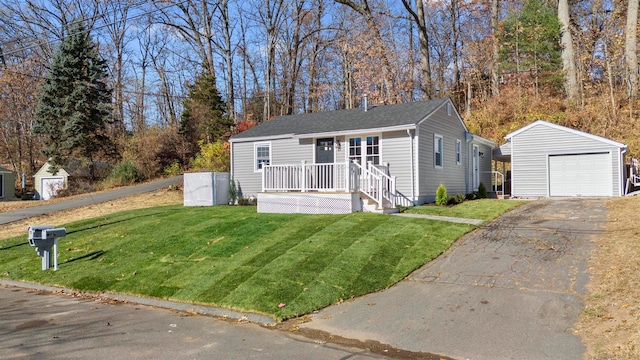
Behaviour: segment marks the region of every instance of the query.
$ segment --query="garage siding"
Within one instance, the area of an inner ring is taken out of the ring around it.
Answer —
[[[548,159],[549,155],[576,154],[608,152],[611,158],[611,193],[615,195],[620,194],[620,148],[602,141],[575,133],[571,131],[567,131],[542,124],[539,124],[511,137],[512,157],[512,195],[518,197],[544,197],[549,196],[549,178]]]

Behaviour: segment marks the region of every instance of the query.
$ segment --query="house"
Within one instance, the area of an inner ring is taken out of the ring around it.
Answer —
[[[61,167],[55,175],[49,171],[50,163],[47,161],[36,173],[34,176],[34,187],[35,189],[34,198],[41,200],[48,200],[52,197],[56,196],[59,190],[64,189],[68,183],[69,173]]]
[[[491,182],[491,150],[496,144],[469,132],[449,98],[419,102],[369,107],[360,108],[328,112],[281,116],[231,137],[231,175],[240,195],[246,197],[257,196],[259,212],[341,213],[348,212],[393,209],[398,205],[416,205],[434,201],[437,187],[441,183],[445,185],[449,194],[474,192],[482,181],[487,188]]]
[[[16,173],[12,171],[0,166],[0,200],[9,200],[15,198],[15,189]]]
[[[493,151],[494,161],[511,162],[511,196],[520,198],[594,196],[624,196],[624,154],[627,149],[626,145],[611,140],[541,120],[539,120],[505,136],[508,142]]]

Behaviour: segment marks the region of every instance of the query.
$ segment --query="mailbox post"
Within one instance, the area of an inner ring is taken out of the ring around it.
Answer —
[[[66,236],[66,228],[55,228],[50,225],[36,225],[28,227],[28,236],[29,244],[34,247],[36,251],[42,258],[42,270],[47,270],[53,265],[54,270],[57,270],[57,248],[58,238]]]

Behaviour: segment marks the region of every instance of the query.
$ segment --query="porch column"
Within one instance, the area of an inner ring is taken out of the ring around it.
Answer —
[[[306,178],[307,180],[306,171],[306,161],[304,160],[302,161],[301,162],[301,175],[300,184],[301,192],[306,192]]]

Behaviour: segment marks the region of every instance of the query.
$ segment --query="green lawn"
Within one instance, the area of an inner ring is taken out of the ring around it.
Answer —
[[[61,286],[87,291],[108,291],[219,306],[237,310],[258,312],[284,319],[311,312],[341,300],[386,288],[446,250],[456,239],[474,227],[469,225],[367,213],[340,215],[257,214],[255,207],[186,207],[174,205],[149,209],[123,212],[100,218],[65,224],[68,235],[59,241],[59,271],[41,271],[41,259],[23,237],[0,241],[0,277]]]
[[[437,206],[433,204],[429,204],[422,206],[411,207],[405,210],[405,213],[420,214],[477,219],[488,221],[493,219],[510,209],[525,203],[523,201],[494,199],[479,199],[481,200],[466,201],[460,204],[453,206]]]

